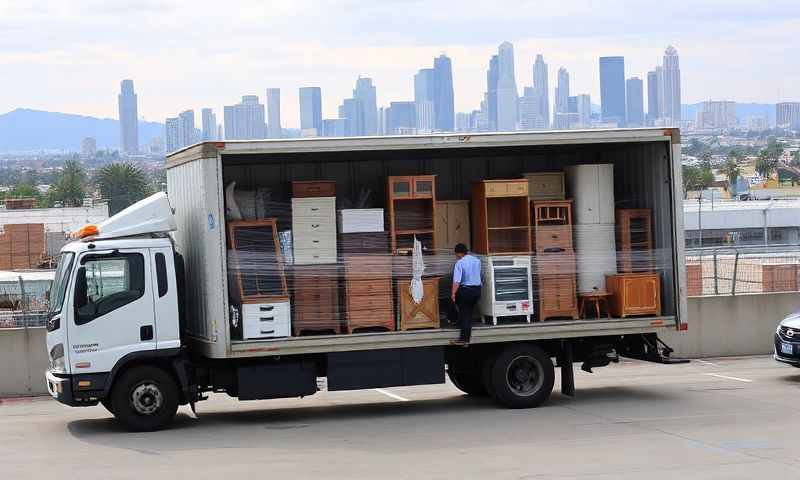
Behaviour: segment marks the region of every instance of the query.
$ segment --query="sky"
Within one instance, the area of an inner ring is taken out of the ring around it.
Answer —
[[[626,76],[646,79],[646,73],[660,63],[665,47],[672,44],[680,51],[683,104],[712,99],[754,102],[800,101],[800,1],[705,0],[656,2],[627,0],[487,1],[314,0],[227,0],[73,0],[0,0],[0,114],[21,107],[117,119],[117,95],[121,79],[133,78],[139,98],[139,117],[161,122],[183,110],[190,109],[213,108],[222,124],[222,106],[237,103],[243,94],[257,94],[264,102],[267,88],[281,88],[282,127],[294,128],[299,125],[298,87],[321,86],[324,118],[335,118],[342,99],[350,96],[358,75],[374,78],[379,106],[413,98],[413,76],[419,68],[431,68],[434,57],[444,52],[452,58],[456,111],[476,110],[483,95],[489,58],[504,40],[515,44],[517,88],[532,85],[532,62],[539,52],[548,64],[552,104],[557,70],[562,66],[570,72],[571,94],[589,93],[599,105],[598,56],[625,55]]]

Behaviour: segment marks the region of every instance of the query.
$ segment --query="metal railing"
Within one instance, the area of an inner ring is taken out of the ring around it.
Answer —
[[[732,295],[765,293],[794,292],[800,291],[800,246],[782,246],[770,247],[759,246],[755,247],[717,247],[687,250],[685,258],[688,296]]]
[[[0,328],[23,328],[42,327],[46,325],[47,315],[47,295],[50,284],[49,280],[41,280],[25,281],[21,276],[13,281],[0,281]]]

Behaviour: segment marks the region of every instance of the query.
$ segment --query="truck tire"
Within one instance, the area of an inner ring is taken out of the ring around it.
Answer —
[[[488,396],[488,393],[479,374],[476,374],[464,372],[458,372],[458,373],[448,370],[448,376],[455,387],[470,396],[481,397]]]
[[[115,384],[111,393],[111,405],[116,419],[126,430],[141,432],[158,430],[164,428],[173,420],[178,408],[178,388],[171,375],[162,369],[154,366],[139,366],[126,371]]]
[[[555,376],[553,363],[548,355],[538,346],[529,344],[518,344],[510,346],[498,354],[490,368],[491,391],[494,399],[504,406],[511,408],[529,408],[538,406],[547,399],[552,391]]]

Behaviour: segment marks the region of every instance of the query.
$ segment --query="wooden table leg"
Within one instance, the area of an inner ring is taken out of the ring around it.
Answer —
[[[599,321],[600,315],[600,301],[599,299],[595,299],[596,316]]]

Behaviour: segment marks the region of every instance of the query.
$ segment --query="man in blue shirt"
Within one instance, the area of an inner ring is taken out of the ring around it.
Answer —
[[[457,244],[455,248],[456,262],[453,273],[453,281],[451,293],[451,299],[458,309],[458,316],[460,324],[460,339],[451,343],[458,345],[467,346],[470,340],[471,335],[473,310],[481,296],[481,263],[479,258],[470,254],[465,244]]]

